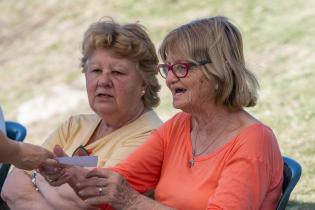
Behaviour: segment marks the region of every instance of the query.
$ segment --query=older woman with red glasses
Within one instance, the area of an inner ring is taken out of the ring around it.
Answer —
[[[157,66],[173,96],[173,107],[182,110],[151,135],[148,141],[132,154],[127,160],[115,167],[107,169],[95,169],[87,173],[85,180],[72,179],[68,180],[79,196],[92,205],[97,206],[103,204],[102,208],[107,209],[110,205],[115,209],[187,209],[191,210],[212,209],[255,210],[259,209],[266,210],[275,209],[281,193],[282,183],[283,162],[277,141],[271,129],[245,111],[243,107],[250,107],[256,105],[258,83],[253,74],[246,68],[243,53],[242,38],[238,29],[226,17],[217,16],[209,18],[199,19],[183,25],[170,32],[163,41],[159,51],[161,58],[166,63]],[[155,200],[151,200],[140,193],[155,188]],[[76,172],[68,170],[69,174]]]

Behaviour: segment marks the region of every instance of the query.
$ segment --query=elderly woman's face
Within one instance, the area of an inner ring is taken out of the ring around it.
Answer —
[[[87,61],[85,74],[86,78],[86,84],[88,97],[91,108],[102,117],[111,116],[117,117],[122,120],[131,116],[139,110],[143,105],[142,97],[145,87],[144,82],[140,74],[136,69],[136,63],[128,59],[113,57],[108,51],[100,49],[96,49]]]
[[[188,71],[187,77],[182,78],[178,78],[174,75],[172,71],[169,71],[166,79],[166,83],[172,94],[173,98],[173,106],[178,109],[188,112],[192,112],[200,110],[203,106],[207,106],[209,104],[214,103],[214,87],[213,83],[205,76],[201,70],[201,66],[197,66],[195,67],[191,67]],[[186,60],[179,57],[174,57],[174,59],[168,59],[166,63],[173,64],[179,62],[184,63],[189,62]]]

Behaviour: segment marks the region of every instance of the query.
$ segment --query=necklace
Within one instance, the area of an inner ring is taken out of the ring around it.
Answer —
[[[214,143],[215,141],[216,143],[217,138],[224,133],[225,129],[225,127],[224,127],[221,132],[218,133],[218,136],[217,134],[210,143],[198,153],[196,151],[196,147],[197,137],[198,132],[196,132],[196,137],[193,145],[192,152],[192,157],[189,161],[189,165],[191,169],[194,166],[195,162],[195,157],[200,155],[202,154],[210,148]]]

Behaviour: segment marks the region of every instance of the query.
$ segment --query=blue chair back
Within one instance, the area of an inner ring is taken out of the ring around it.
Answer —
[[[25,138],[27,133],[27,131],[25,127],[19,123],[11,121],[6,121],[5,123],[7,135],[9,138],[13,140],[22,142]],[[0,170],[0,191],[1,193],[2,187],[7,176],[8,172],[10,168],[10,164],[2,164]],[[14,155],[13,153],[12,155]]]
[[[282,195],[279,201],[278,205],[277,210],[285,210],[286,207],[290,197],[290,195],[299,180],[301,175],[302,169],[299,163],[296,161],[288,157],[283,157],[284,165],[284,178],[282,190]]]
[[[27,132],[26,128],[22,125],[19,123],[11,121],[6,121],[5,123],[7,135],[9,138],[18,141],[23,141],[25,139]]]

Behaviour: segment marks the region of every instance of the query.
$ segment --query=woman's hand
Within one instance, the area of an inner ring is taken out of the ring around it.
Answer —
[[[46,160],[39,168],[38,170],[40,173],[51,186],[59,186],[64,184],[68,182],[71,176],[68,172],[67,174],[67,168],[65,168],[55,160]]]
[[[122,209],[131,207],[140,195],[139,193],[132,189],[124,178],[124,177],[117,173],[111,171],[107,169],[98,168],[91,171],[86,175],[86,180],[82,181],[76,185],[78,190],[77,194],[90,205],[97,206],[105,203],[109,204],[116,209]]]
[[[39,146],[34,145],[26,143],[18,142],[13,142],[13,140],[12,143],[16,144],[17,149],[17,153],[15,154],[11,154],[14,159],[12,160],[12,164],[18,168],[26,170],[30,170],[38,168],[42,162],[46,161],[48,158],[52,158],[55,156],[51,152]],[[11,141],[11,140],[7,140],[10,141]]]
[[[47,160],[43,162],[39,168],[39,171],[41,174],[45,179],[51,186],[59,186],[63,184],[68,182],[71,177],[71,173],[67,173],[69,167],[65,165],[59,164],[57,160],[51,159],[47,159]],[[67,156],[67,155],[59,145],[54,146],[54,153],[56,157],[63,157]]]
[[[84,180],[89,170],[82,167],[70,166],[58,163],[58,161],[56,160],[51,160],[51,159],[46,161],[42,164],[40,168],[40,172],[42,175],[51,186],[59,186],[64,184],[67,183],[76,191],[76,184],[82,180]],[[64,157],[68,156],[58,144],[54,148],[54,153],[56,157]]]

